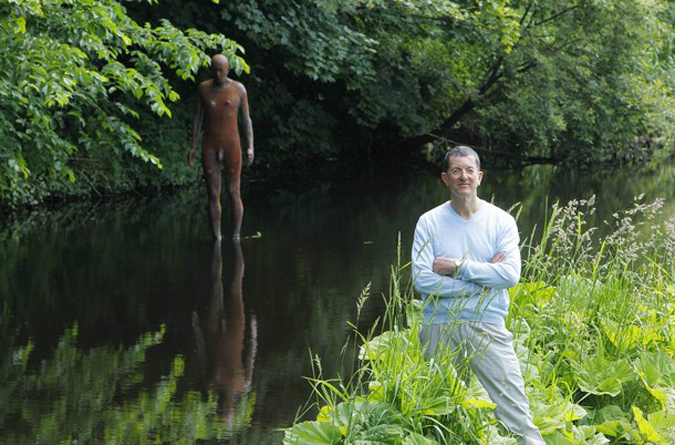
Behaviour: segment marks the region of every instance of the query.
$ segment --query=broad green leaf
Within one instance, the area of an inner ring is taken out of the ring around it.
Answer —
[[[492,409],[496,408],[496,404],[485,400],[472,398],[467,398],[462,401],[462,406],[466,408],[487,408]]]
[[[390,404],[384,403],[348,402],[344,402],[339,404],[331,410],[326,410],[325,415],[335,425],[351,427],[368,423],[375,419],[379,422],[388,422],[396,423],[400,415],[394,406]]]
[[[13,29],[14,33],[17,34],[25,34],[26,30],[26,21],[25,17],[21,16],[15,20],[15,25]]]
[[[573,437],[581,443],[587,445],[600,445],[605,444],[611,442],[602,434],[598,433],[596,427],[593,425],[585,425],[579,426],[573,425],[572,428],[573,433]]]
[[[533,420],[543,434],[549,434],[556,430],[565,429],[568,423],[583,418],[587,413],[583,407],[572,403],[568,400],[563,398],[546,403],[540,398],[535,398],[529,402],[533,416]]]
[[[621,392],[623,383],[630,381],[635,379],[636,375],[627,360],[621,360],[611,361],[602,357],[587,357],[580,363],[574,363],[573,366],[577,385],[584,391],[595,395],[607,394],[615,396]]]
[[[618,347],[628,349],[634,348],[638,345],[647,346],[651,343],[661,341],[662,337],[652,327],[642,327],[634,325],[623,325],[612,321],[608,319],[604,319],[602,323],[603,330],[611,342]]]
[[[437,445],[438,443],[436,440],[429,438],[417,433],[409,433],[404,439],[402,445]]]
[[[322,406],[317,417],[317,421],[320,422],[328,422],[331,420],[330,413],[332,409],[329,405],[326,405]]]
[[[385,357],[392,351],[392,347],[397,340],[396,333],[392,331],[388,331],[368,341],[361,346],[359,354],[359,359],[363,360],[364,359],[373,360]]]
[[[306,444],[309,445],[325,445],[338,444],[342,439],[342,434],[339,428],[333,424],[313,421],[308,421],[293,426],[285,431],[283,442],[286,445]]]
[[[502,431],[494,425],[489,425],[486,432],[486,437],[481,437],[481,443],[493,445],[516,445],[518,444],[517,440],[513,437],[508,435],[506,436],[502,435]]]
[[[545,440],[547,445],[579,445],[580,443],[579,441],[574,439],[574,438],[567,435],[561,430],[556,430],[545,436]]]
[[[642,411],[638,407],[632,406],[634,417],[641,435],[647,443],[661,444],[665,444],[664,440],[656,431],[653,426],[648,420],[644,418]]]
[[[555,430],[552,434],[544,436],[547,445],[603,445],[611,442],[603,434],[596,432],[596,426],[580,426],[582,427],[573,426],[571,433],[564,430]]]
[[[561,430],[565,428],[566,423],[561,417],[557,416],[553,417],[549,416],[543,416],[539,415],[533,417],[533,422],[544,435],[552,434],[553,432]]]
[[[659,432],[663,432],[667,431],[666,436],[672,438],[675,433],[675,415],[670,411],[662,410],[648,415],[648,418],[653,427]]]
[[[672,356],[670,357],[675,356],[675,335],[671,335],[670,339],[666,347],[666,351]]]
[[[354,444],[374,444],[389,444],[400,443],[405,433],[402,425],[382,423],[371,427],[361,429],[356,436],[353,441]]]
[[[441,396],[421,405],[421,409],[423,410],[425,415],[434,416],[445,415],[453,413],[457,409],[457,405],[453,398],[448,396]]]
[[[615,420],[628,421],[630,418],[629,414],[623,411],[619,406],[615,405],[606,405],[594,413],[594,420],[597,422],[603,422],[611,420]]]
[[[587,412],[582,406],[566,401],[565,407],[561,407],[561,409],[564,413],[563,417],[565,421],[570,422],[581,419],[586,416]]]
[[[671,356],[661,349],[657,351],[644,353],[641,357],[634,361],[634,366],[635,370],[644,383],[650,387],[658,387],[663,385],[672,386],[675,382],[675,362]]]
[[[487,402],[491,402],[491,401],[487,392],[477,378],[471,378],[469,385],[465,394],[464,395],[465,398],[470,399],[481,400]]]
[[[384,390],[383,386],[380,382],[376,381],[372,381],[368,383],[369,394],[368,392],[368,400],[376,403],[380,403],[384,401]]]
[[[556,294],[557,288],[551,286],[544,282],[539,281],[537,282],[522,282],[509,290],[509,294],[513,301],[521,305],[526,304],[539,304],[549,302]]]
[[[423,316],[423,310],[424,304],[422,300],[416,299],[410,302],[406,307],[406,314],[409,327],[415,325],[420,326],[422,322]]]
[[[621,420],[608,420],[599,425],[596,426],[597,431],[608,436],[617,437],[617,438],[622,436],[625,434],[630,434],[634,429],[632,425],[629,422]]]

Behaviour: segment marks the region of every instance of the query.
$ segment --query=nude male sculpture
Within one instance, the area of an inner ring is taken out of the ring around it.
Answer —
[[[202,164],[209,202],[208,206],[213,234],[216,239],[221,239],[221,166],[224,165],[225,185],[231,206],[232,240],[239,240],[244,211],[240,193],[240,181],[242,161],[241,145],[238,124],[238,114],[241,113],[247,145],[247,167],[252,164],[254,157],[253,132],[246,90],[242,84],[229,78],[229,61],[223,54],[213,56],[210,70],[212,78],[201,82],[198,89],[198,96],[193,118],[191,147],[187,157],[189,165],[194,166],[202,125],[206,122],[202,147]]]

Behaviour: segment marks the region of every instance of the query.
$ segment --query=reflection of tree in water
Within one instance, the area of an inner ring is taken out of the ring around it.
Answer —
[[[205,388],[217,398],[220,414],[234,432],[250,425],[256,395],[250,393],[251,383],[257,346],[257,325],[255,317],[251,318],[248,337],[246,333],[246,320],[242,290],[244,271],[244,261],[241,245],[237,242],[230,244],[231,258],[226,262],[227,268],[223,278],[223,264],[221,243],[217,240],[213,245],[212,266],[212,287],[211,302],[207,312],[201,319],[197,312],[193,313],[193,326],[197,343],[197,352],[202,365]],[[245,339],[250,344],[245,349]]]
[[[177,388],[185,367],[183,356],[175,356],[169,373],[155,383],[143,384],[146,376],[144,370],[148,349],[162,342],[164,331],[143,335],[134,346],[124,349],[119,347],[99,346],[86,351],[76,346],[78,330],[76,325],[61,337],[53,357],[42,360],[36,370],[28,364],[33,344],[9,351],[0,361],[0,443],[15,444],[49,443],[195,443],[201,439],[228,438],[229,428],[215,416],[215,402],[193,390],[178,395]]]

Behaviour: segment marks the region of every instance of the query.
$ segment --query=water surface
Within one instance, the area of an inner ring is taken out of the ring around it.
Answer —
[[[70,439],[84,442],[103,437],[133,438],[129,428],[164,438],[215,437],[229,431],[231,441],[239,443],[279,443],[282,436],[276,429],[290,425],[312,392],[304,377],[313,374],[310,353],[320,356],[325,377],[342,370],[340,353],[356,311],[355,301],[369,282],[371,297],[364,310],[362,325],[367,326],[382,311],[381,294],[386,293],[391,265],[395,263],[399,233],[405,262],[417,217],[448,198],[438,178],[401,164],[395,170],[332,174],[330,182],[315,182],[310,186],[285,187],[272,180],[247,183],[244,192],[246,211],[242,244],[215,244],[210,238],[202,186],[165,196],[80,203],[12,218],[0,230],[0,291],[2,364],[0,368],[0,443],[53,443]],[[573,171],[543,166],[497,172],[486,167],[480,195],[505,208],[521,201],[520,230],[525,235],[543,222],[551,201],[596,197],[597,211],[589,220],[601,228],[616,210],[630,207],[634,196],[644,193],[646,201],[665,197],[667,214],[674,214],[675,169],[669,165],[649,174],[638,169]],[[209,406],[206,394],[211,394],[218,404]],[[200,410],[210,410],[209,416],[200,416]]]

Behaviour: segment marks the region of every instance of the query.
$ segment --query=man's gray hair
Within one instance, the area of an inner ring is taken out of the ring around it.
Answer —
[[[450,157],[465,157],[469,156],[474,158],[476,162],[476,167],[480,172],[480,160],[479,156],[476,151],[469,147],[460,145],[453,148],[446,153],[443,162],[443,171],[446,172],[448,171],[450,164]]]

